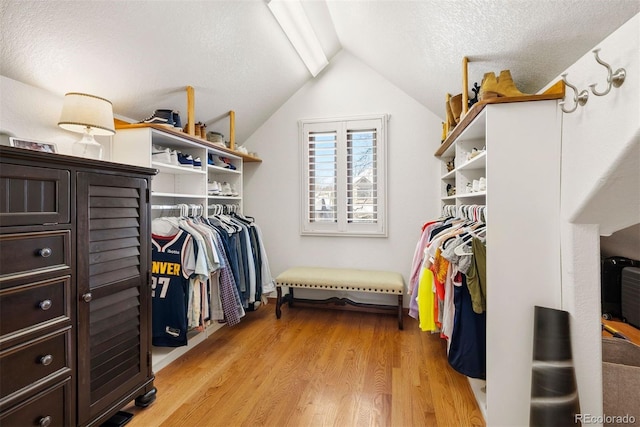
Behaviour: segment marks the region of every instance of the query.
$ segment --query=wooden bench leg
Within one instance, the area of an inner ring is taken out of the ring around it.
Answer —
[[[280,286],[276,286],[277,292],[276,311],[276,318],[279,319],[281,318],[281,313],[282,295],[282,291]]]
[[[276,318],[279,319],[281,318],[281,308],[284,303],[288,303],[289,307],[293,307],[293,288],[289,288],[289,294],[282,296],[282,290],[281,286],[276,286],[277,293],[276,308]]]
[[[398,295],[398,328],[399,330],[403,330],[403,297],[402,295]]]

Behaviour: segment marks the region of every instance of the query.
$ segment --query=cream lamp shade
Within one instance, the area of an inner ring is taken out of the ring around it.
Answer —
[[[81,93],[72,92],[65,95],[62,112],[58,125],[62,128],[70,131],[84,134],[82,139],[74,143],[72,150],[73,154],[77,156],[100,159],[102,156],[102,146],[94,139],[93,135],[106,136],[115,135],[115,130],[112,103],[106,99],[92,95]]]

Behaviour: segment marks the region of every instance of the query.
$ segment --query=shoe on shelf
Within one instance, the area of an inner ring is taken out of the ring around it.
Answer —
[[[191,169],[194,165],[193,159],[191,155],[178,152],[177,154],[178,158],[178,163],[179,161],[180,166],[187,167],[191,167]]]
[[[196,168],[201,168],[202,164],[201,159],[200,157],[195,157],[197,158],[193,158],[193,167]]]
[[[209,195],[219,195],[220,193],[220,186],[218,182],[216,181],[212,181],[214,182],[209,182],[207,185],[207,190]]]
[[[236,166],[232,164],[232,160],[226,157],[220,157],[220,160],[226,164],[226,166],[225,167],[232,170],[236,170]]]
[[[169,164],[179,166],[180,164],[180,162],[178,160],[177,150],[170,150],[170,159]]]
[[[232,192],[230,184],[227,182],[223,182],[221,189],[221,195],[226,196],[232,196]]]
[[[489,72],[484,74],[479,94],[481,100],[498,97],[498,81],[496,77],[494,72]]]
[[[178,129],[181,130],[182,130],[182,126],[180,117],[179,112],[174,110],[174,111],[171,112],[171,120],[173,127]]]
[[[214,164],[215,166],[223,168],[228,168],[228,164],[222,160],[223,159],[219,156],[216,156],[212,155]]]
[[[164,163],[168,164],[171,163],[170,153],[170,149],[161,147],[162,146],[152,145],[152,161],[157,162]]]
[[[486,99],[496,97],[511,97],[524,96],[529,95],[519,91],[513,81],[510,70],[502,70],[496,79],[495,73],[491,72],[485,74],[483,80],[480,90],[480,99]]]
[[[449,102],[454,121],[455,124],[459,124],[462,111],[462,95],[461,93],[459,94],[451,97]]]
[[[166,125],[173,126],[172,110],[164,109],[155,110],[153,114],[139,123],[156,124]]]
[[[472,150],[471,152],[467,154],[467,161],[469,161],[471,160],[481,153],[483,151],[480,151],[476,148],[472,148]]]
[[[498,78],[498,92],[499,96],[507,97],[524,96],[529,95],[519,91],[516,87],[509,70],[502,70]]]
[[[237,197],[239,194],[235,186],[236,185],[231,185],[231,196]]]

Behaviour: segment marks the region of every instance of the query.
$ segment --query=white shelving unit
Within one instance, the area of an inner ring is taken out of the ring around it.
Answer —
[[[483,110],[474,120],[443,153],[440,157],[443,161],[442,165],[441,188],[443,205],[454,205],[459,206],[465,204],[485,205],[486,191],[469,192],[466,184],[473,184],[473,180],[478,180],[486,177],[486,158],[484,126],[486,116]],[[467,161],[467,154],[471,153],[473,149],[479,150],[479,154]],[[447,186],[453,186],[456,190],[455,195],[448,195]],[[454,160],[455,167],[452,171],[447,170],[446,164]]]
[[[112,143],[112,161],[158,169],[158,174],[152,179],[151,205],[170,206],[182,204],[202,206],[208,213],[213,205],[236,205],[241,213],[242,209],[243,160],[260,161],[240,154],[235,154],[226,149],[218,148],[206,141],[173,131],[166,131],[153,127],[133,127],[124,129],[118,129]],[[188,346],[173,348],[153,347],[152,362],[153,370],[157,372],[202,342],[224,325],[213,321],[201,332],[193,331],[188,334]],[[200,157],[201,167],[189,167],[153,161],[151,153],[153,145],[171,149],[186,154],[190,154],[193,158]],[[236,190],[238,196],[210,195],[207,184],[214,181],[227,183]],[[236,170],[211,164],[207,161],[213,156],[223,157],[234,166]],[[174,212],[158,209],[151,212],[153,218],[163,215],[178,215]]]
[[[470,384],[488,425],[527,425],[530,403],[533,344],[533,317],[535,305],[561,309],[560,230],[560,193],[561,113],[556,100],[534,100],[526,102],[497,103],[478,106],[435,154],[442,160],[442,172],[440,181],[442,205],[464,205],[475,204],[487,206],[487,244],[486,381],[470,379]],[[467,183],[486,177],[486,191],[466,193]],[[484,151],[468,161],[466,154],[474,148]],[[455,196],[447,196],[447,185],[455,186],[457,191]],[[455,159],[455,168],[448,172],[446,164]]]

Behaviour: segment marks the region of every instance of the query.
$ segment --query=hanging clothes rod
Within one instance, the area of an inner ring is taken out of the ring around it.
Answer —
[[[187,216],[191,215],[195,216],[200,215],[204,212],[204,206],[200,204],[199,205],[193,204],[179,204],[175,205],[151,205],[151,210],[180,210],[182,216]]]
[[[209,204],[208,207],[212,214],[216,215],[230,213],[235,212],[239,212],[240,210],[240,205],[238,204]]]
[[[151,205],[151,209],[154,210],[177,210],[181,209],[182,206],[180,205]]]
[[[481,222],[486,223],[487,210],[485,205],[462,205],[458,206],[454,205],[445,205],[442,209],[442,215],[446,217],[452,217],[461,218],[477,222]]]

